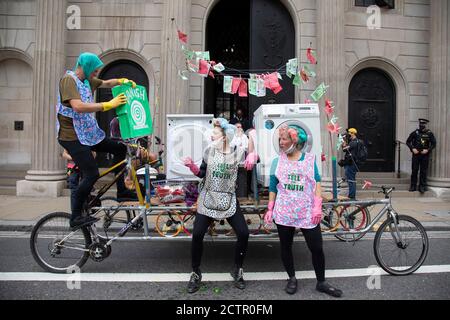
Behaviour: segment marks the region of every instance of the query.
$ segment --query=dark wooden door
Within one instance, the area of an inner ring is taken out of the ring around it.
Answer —
[[[351,82],[349,90],[349,128],[356,128],[358,131],[358,137],[366,142],[368,150],[368,158],[365,164],[360,166],[360,170],[364,172],[395,172],[395,136],[396,114],[396,94],[394,85],[390,77],[380,69],[370,68],[361,71],[355,75]]]
[[[99,76],[100,79],[105,80],[120,78],[127,78],[136,82],[137,84],[145,87],[148,93],[149,82],[146,74],[142,67],[132,61],[126,60],[118,60],[103,68]],[[115,111],[112,110],[107,112],[101,112],[97,113],[97,120],[100,127],[104,130],[108,137],[110,136],[109,124],[115,116]],[[111,89],[101,88],[97,90],[96,102],[102,102],[108,101],[113,98]],[[100,167],[108,167],[113,164],[113,160],[110,155],[103,153],[99,153],[97,156],[97,162]]]
[[[287,61],[295,57],[295,30],[290,14],[281,2],[276,0],[221,0],[213,9],[208,19],[206,33],[206,50],[210,51],[211,59],[217,62],[222,62],[228,69],[223,72],[228,75],[237,76],[243,73],[246,79],[250,73],[260,74],[276,70],[284,66]],[[261,104],[272,103],[293,103],[295,99],[295,93],[292,81],[283,74],[284,80],[279,82],[284,89],[277,96],[267,89],[267,96],[262,98],[251,96],[244,98],[234,95],[223,93],[223,76],[218,76],[214,79],[209,78],[205,80],[205,104],[204,109],[205,113],[212,113],[217,116],[222,113],[227,117],[232,116],[237,108],[241,108],[251,121],[253,113]]]
[[[266,0],[252,0],[250,10],[250,69],[259,71],[258,73],[268,72],[279,69],[284,66],[288,60],[296,57],[295,50],[295,30],[292,19],[288,11],[280,1]],[[261,97],[249,96],[249,111],[251,115],[263,104],[270,104],[291,103],[295,103],[295,88],[292,83],[292,79],[288,78],[285,74],[280,72],[283,78],[280,82],[283,90],[277,94],[268,89],[266,97]]]

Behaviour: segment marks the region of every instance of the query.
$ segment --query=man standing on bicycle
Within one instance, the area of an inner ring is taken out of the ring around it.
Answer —
[[[61,146],[66,149],[80,170],[82,178],[71,200],[71,209],[72,213],[70,224],[71,228],[77,228],[91,224],[99,220],[90,216],[82,217],[82,208],[99,176],[98,166],[91,151],[112,153],[116,162],[120,162],[125,158],[127,150],[125,145],[106,137],[105,132],[99,127],[94,113],[101,111],[105,112],[116,108],[126,102],[126,97],[122,94],[108,102],[93,103],[93,92],[99,88],[108,88],[127,83],[136,86],[133,81],[123,78],[104,81],[97,78],[103,63],[94,53],[82,53],[79,57],[74,71],[67,71],[59,83],[59,92],[57,108],[57,123],[58,141]],[[135,198],[135,195],[126,189],[123,179],[117,179],[117,198]],[[119,172],[123,168],[119,167],[115,172]]]
[[[307,140],[307,134],[303,129],[294,125],[284,126],[279,129],[279,137],[280,157],[273,160],[271,170],[270,178],[268,210],[264,217],[266,225],[270,226],[274,221],[278,230],[280,240],[282,261],[289,277],[285,290],[289,294],[297,293],[297,286],[292,249],[293,241],[297,228],[301,229],[312,255],[312,259],[317,281],[316,290],[337,297],[342,296],[342,291],[333,287],[325,281],[325,261],[320,223],[322,216],[321,178],[319,174],[314,154],[301,152]]]

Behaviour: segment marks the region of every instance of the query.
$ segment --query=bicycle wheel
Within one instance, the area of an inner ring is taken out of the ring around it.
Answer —
[[[344,231],[355,230],[362,230],[369,226],[371,222],[371,218],[367,208],[356,205],[346,205],[336,208],[339,212],[339,221]],[[343,234],[339,235],[335,235],[336,238],[342,241],[348,242],[352,242],[357,241],[364,237],[365,233],[360,234],[346,235]]]
[[[332,232],[334,231],[338,228],[339,224],[340,216],[340,212],[341,211],[336,208],[327,207],[329,208],[324,208],[322,209],[323,217],[321,221],[321,231],[324,232]]]
[[[71,214],[62,212],[55,212],[47,215],[38,221],[31,232],[30,243],[31,252],[36,262],[44,269],[50,272],[57,273],[70,273],[77,268],[81,268],[85,263],[89,257],[89,247],[91,244],[91,239],[90,234],[87,228],[82,228],[72,232],[69,223]]]
[[[392,275],[408,275],[414,272],[422,265],[426,258],[429,247],[429,242],[427,234],[424,228],[419,221],[409,216],[403,215],[399,215],[397,219],[398,220],[396,226],[392,217],[383,222],[376,233],[374,241],[374,253],[377,261],[381,268]]]
[[[183,222],[183,231],[189,236],[191,236],[193,232],[194,223],[195,217],[195,212],[189,212],[184,215],[182,220]]]
[[[182,219],[179,214],[175,211],[165,211],[160,213],[157,217],[155,225],[157,231],[161,236],[166,237],[176,237],[183,229]]]

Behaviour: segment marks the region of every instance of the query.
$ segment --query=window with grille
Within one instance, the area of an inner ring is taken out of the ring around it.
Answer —
[[[355,6],[368,7],[374,5],[376,5],[382,8],[393,9],[395,8],[395,0],[355,0]]]

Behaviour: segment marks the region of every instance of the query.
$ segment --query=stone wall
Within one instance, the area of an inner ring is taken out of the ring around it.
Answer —
[[[396,0],[396,9],[392,10],[382,9],[381,30],[369,30],[367,26],[367,20],[370,14],[366,13],[366,8],[353,6],[354,1],[348,0],[345,15],[345,47],[346,81],[347,95],[345,100],[347,104],[345,109],[348,110],[348,86],[354,74],[365,67],[376,67],[384,70],[390,75],[395,84],[397,95],[397,108],[396,139],[405,142],[409,134],[418,126],[417,118],[429,118],[429,87],[430,71],[429,64],[430,14],[430,0]],[[401,157],[401,171],[411,172],[410,150],[403,145]],[[348,112],[341,116],[348,118]]]
[[[302,58],[302,63],[306,62],[306,49],[312,44],[315,49],[316,45],[316,0],[281,0],[291,15],[296,32],[295,38],[296,40],[296,54]],[[218,0],[192,0],[191,19],[191,45],[192,49],[200,51],[205,49],[205,30],[209,13],[218,2]],[[204,87],[203,77],[194,76],[190,76],[189,99],[189,112],[194,113],[203,113]],[[316,82],[311,80],[308,85],[297,90],[296,95],[296,102],[304,100],[315,88]]]
[[[21,164],[31,164],[31,114],[32,110],[31,103],[32,94],[33,62],[35,43],[36,8],[34,0],[28,1],[18,1],[6,0],[0,2],[0,122],[0,165]],[[24,131],[14,131],[14,121],[24,121]]]

